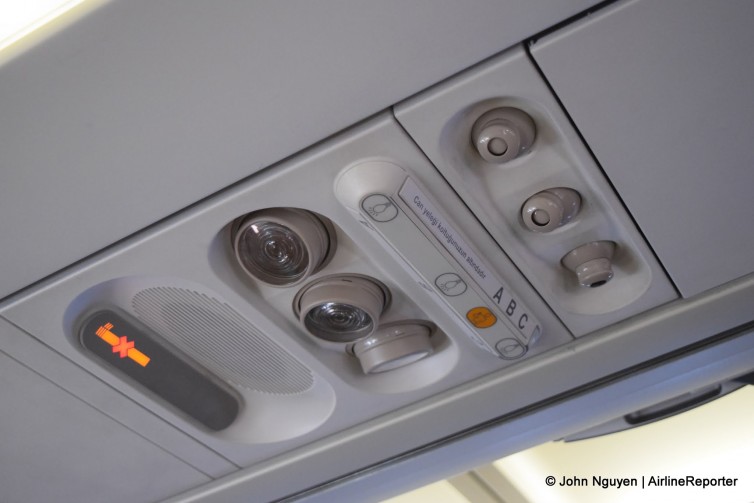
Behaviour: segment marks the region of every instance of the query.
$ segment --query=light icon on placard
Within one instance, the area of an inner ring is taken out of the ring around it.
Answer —
[[[139,350],[135,348],[135,341],[129,341],[126,336],[118,336],[110,330],[114,327],[112,323],[108,323],[100,326],[96,331],[96,335],[113,347],[112,352],[119,354],[120,358],[124,358],[128,357],[143,367],[147,366],[151,359]]]

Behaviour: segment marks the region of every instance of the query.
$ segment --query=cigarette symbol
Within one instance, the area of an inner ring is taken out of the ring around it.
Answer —
[[[129,341],[126,336],[119,336],[112,332],[113,323],[108,323],[99,327],[95,334],[113,347],[112,352],[119,353],[120,358],[130,358],[138,364],[145,368],[151,359],[143,353],[134,347],[135,345],[134,341]]]

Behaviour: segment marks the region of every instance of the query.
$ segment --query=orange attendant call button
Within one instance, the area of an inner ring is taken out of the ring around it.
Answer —
[[[497,317],[486,307],[481,306],[470,309],[465,316],[475,328],[487,328],[492,326],[497,322]]]

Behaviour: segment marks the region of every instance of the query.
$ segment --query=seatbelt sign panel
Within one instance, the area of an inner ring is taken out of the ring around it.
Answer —
[[[475,281],[484,292],[504,313],[515,329],[524,336],[527,343],[535,333],[541,330],[539,322],[511,290],[506,283],[499,279],[492,269],[471,247],[459,232],[454,228],[443,214],[421,190],[409,176],[399,191],[398,195],[413,213],[455,260]]]

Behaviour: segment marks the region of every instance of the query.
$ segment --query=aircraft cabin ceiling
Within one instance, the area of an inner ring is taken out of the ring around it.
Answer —
[[[0,375],[2,382],[0,501],[371,501],[547,441],[592,429],[630,413],[735,379],[754,370],[754,236],[745,225],[754,215],[752,156],[752,5],[748,2],[554,1],[384,2],[85,1],[0,51]]]

